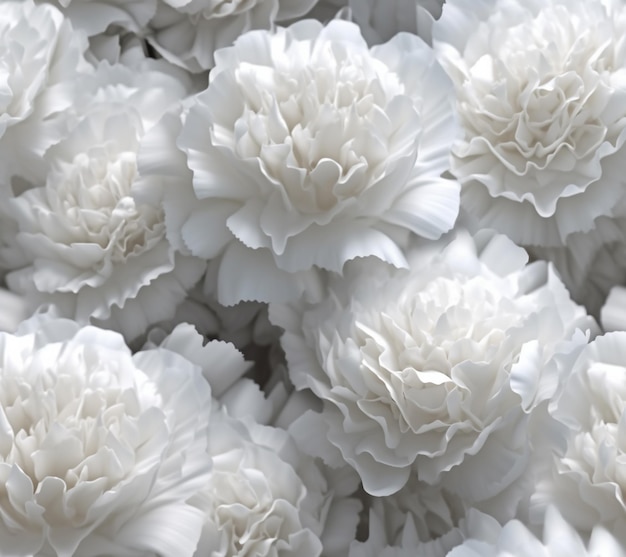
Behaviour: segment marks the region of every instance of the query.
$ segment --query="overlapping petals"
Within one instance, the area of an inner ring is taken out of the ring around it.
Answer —
[[[354,24],[336,20],[325,26],[308,19],[276,32],[251,32],[239,38],[234,47],[220,50],[206,91],[196,96],[186,115],[176,142],[185,157],[169,155],[169,162],[148,160],[142,172],[173,176],[193,173],[190,183],[181,180],[165,189],[164,208],[172,243],[185,246],[192,254],[209,259],[222,255],[217,291],[218,301],[228,306],[243,300],[271,301],[298,298],[315,278],[316,268],[340,271],[349,259],[373,255],[398,267],[407,266],[402,247],[409,232],[434,240],[453,226],[458,210],[458,184],[439,177],[448,168],[449,140],[457,133],[452,108],[440,98],[452,87],[427,46],[418,38],[402,33],[384,45],[369,50]],[[163,123],[165,136],[176,133],[177,123],[172,120]],[[435,98],[429,93],[433,88],[441,93]],[[169,151],[161,140],[161,153]]]
[[[613,206],[625,194],[621,164],[626,130],[626,84],[622,71],[625,53],[620,39],[626,28],[626,10],[619,0],[580,2],[573,0],[530,1],[522,4],[508,0],[479,0],[469,11],[461,0],[446,2],[442,16],[433,26],[433,39],[440,59],[455,83],[458,109],[465,137],[455,145],[452,171],[462,183],[462,205],[477,226],[495,228],[517,242],[526,245],[561,246],[572,233],[593,231],[597,217],[613,215]]]
[[[186,502],[206,482],[212,464],[206,450],[212,391],[196,366],[174,353],[164,350],[151,350],[133,356],[119,334],[90,327],[82,329],[68,320],[40,319],[29,322],[16,335],[0,334],[0,348],[3,363],[0,375],[0,534],[4,555],[141,555],[152,553],[167,556],[191,555],[200,537],[203,520],[202,512]]]
[[[202,261],[176,254],[166,238],[162,208],[157,205],[135,202],[130,190],[137,178],[137,154],[142,136],[185,91],[184,85],[169,75],[150,70],[134,73],[129,69],[103,63],[97,73],[82,80],[85,95],[76,101],[73,118],[77,123],[70,133],[46,153],[49,170],[44,185],[31,188],[11,200],[13,215],[18,225],[13,242],[19,247],[21,257],[26,259],[26,265],[10,274],[7,279],[11,289],[26,295],[33,308],[43,303],[56,305],[64,315],[83,323],[96,323],[120,330],[130,339],[145,331],[148,324],[170,318],[190,287],[199,279],[204,269]]]
[[[412,253],[411,271],[390,271],[370,260],[350,267],[351,280],[331,282],[329,300],[312,308],[304,304],[270,305],[270,320],[286,330],[282,338],[292,380],[297,389],[311,389],[323,404],[322,415],[332,449],[320,448],[320,456],[329,458],[336,449],[359,472],[366,492],[383,497],[401,490],[413,471],[420,480],[432,485],[444,482],[447,489],[471,503],[496,497],[524,475],[531,450],[528,435],[538,411],[558,390],[564,367],[588,341],[584,333],[597,328],[581,307],[574,304],[552,269],[541,262],[526,266],[527,255],[502,236],[491,237],[487,233],[474,240],[462,235],[436,256],[441,246]]]

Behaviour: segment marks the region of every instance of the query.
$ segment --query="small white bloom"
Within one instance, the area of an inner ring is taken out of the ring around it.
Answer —
[[[229,306],[243,300],[265,301],[298,299],[320,268],[339,272],[349,259],[373,255],[396,266],[407,266],[402,247],[409,232],[434,240],[453,226],[458,212],[458,184],[439,177],[448,168],[449,144],[456,131],[452,109],[443,98],[451,91],[450,83],[428,47],[417,37],[402,33],[384,45],[369,49],[354,24],[336,19],[325,26],[308,19],[273,33],[262,31],[246,33],[232,47],[219,50],[208,89],[195,97],[176,143],[185,155],[171,154],[168,161],[146,165],[145,172],[182,178],[165,189],[164,204],[170,241],[207,260],[221,255],[217,289],[218,302]],[[164,136],[176,134],[181,125],[169,121]],[[194,176],[187,178],[187,165]]]
[[[329,441],[360,474],[366,492],[379,496],[395,493],[405,485],[412,471],[424,482],[434,485],[444,481],[447,489],[471,503],[496,497],[524,475],[532,447],[529,437],[531,418],[540,406],[557,392],[564,366],[588,340],[578,329],[595,329],[595,324],[580,306],[573,303],[554,271],[542,261],[526,266],[527,254],[503,236],[478,235],[474,240],[462,234],[440,252],[440,244],[411,253],[411,270],[393,270],[373,260],[349,263],[346,278],[330,280],[330,298],[317,306],[270,304],[270,321],[286,330],[281,339],[288,360],[290,377],[297,389],[310,389],[322,400]]]
[[[203,0],[157,0],[157,10],[148,27],[147,39],[157,52],[169,61],[195,73],[211,69],[215,64],[215,50],[229,46],[241,35],[251,30],[260,29],[270,29],[275,23],[300,17],[312,8],[317,0],[233,0],[226,2],[207,2]]]
[[[137,556],[151,554],[173,557],[192,555],[200,536],[203,522],[203,512],[186,502],[206,483],[212,462],[207,453],[207,438],[211,408],[211,391],[198,367],[171,351],[157,349],[132,355],[119,334],[90,327],[82,328],[67,320],[41,318],[28,321],[16,335],[0,334],[0,349],[3,365],[0,371],[0,535],[3,555],[79,555],[87,557],[106,555]]]
[[[322,555],[325,525],[332,529],[332,521],[340,520],[352,528],[342,532],[344,551],[354,538],[359,507],[357,500],[336,498],[319,466],[309,457],[302,454],[295,448],[286,431],[270,426],[263,426],[248,419],[234,419],[222,410],[213,414],[209,451],[213,460],[213,469],[208,483],[192,502],[204,510],[206,518],[203,534],[196,553],[196,557],[254,555],[259,557],[285,555],[314,557]],[[352,515],[354,519],[346,521],[346,515]]]
[[[83,53],[87,46],[85,37],[73,30],[70,24],[57,9],[49,5],[37,6],[30,0],[16,2],[3,2],[0,11],[0,150],[2,157],[0,168],[0,182],[4,188],[12,176],[18,175],[33,179],[41,178],[41,158],[46,148],[61,138],[64,132],[62,113],[70,107],[73,101],[74,85],[78,70],[84,69]]]
[[[502,526],[492,517],[476,511],[470,511],[467,522],[467,539],[448,553],[448,557],[508,557],[513,555],[517,557],[623,557],[626,553],[626,549],[616,537],[601,527],[595,527],[587,545],[584,539],[571,525],[566,522],[556,509],[552,507],[547,512],[543,529],[543,540],[539,539],[520,521],[512,520]]]
[[[626,454],[626,332],[619,331],[599,336],[583,350],[572,369],[564,390],[552,409],[552,415],[565,426],[566,448],[564,454],[556,450],[550,471],[537,486],[537,491],[532,500],[533,521],[539,522],[547,504],[554,504],[572,525],[588,533],[598,524],[612,529],[616,521],[623,519],[626,511],[626,500],[624,496],[626,481],[624,466]]]
[[[452,172],[462,183],[462,206],[476,226],[495,228],[521,245],[562,246],[572,233],[592,231],[599,216],[613,216],[613,207],[624,194],[623,160],[626,135],[626,82],[623,68],[626,54],[621,38],[626,32],[626,8],[621,0],[531,0],[522,3],[511,0],[478,0],[469,6],[464,0],[448,0],[444,6],[442,16],[433,26],[433,40],[439,58],[455,83],[458,109],[465,136],[453,146]]]
[[[6,279],[11,289],[25,295],[33,307],[45,303],[57,305],[62,314],[83,323],[94,323],[121,331],[130,339],[144,332],[148,324],[170,318],[190,287],[200,278],[205,266],[200,260],[178,254],[166,239],[163,213],[160,206],[137,202],[131,195],[131,189],[138,177],[136,158],[142,136],[185,91],[184,86],[169,75],[150,70],[136,71],[103,63],[96,74],[83,79],[84,96],[77,99],[72,118],[78,122],[67,137],[48,150],[45,156],[49,169],[45,184],[29,189],[10,201],[17,228],[14,241],[27,265],[9,274]]]

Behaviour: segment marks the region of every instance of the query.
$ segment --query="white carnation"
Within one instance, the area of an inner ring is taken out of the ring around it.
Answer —
[[[310,389],[322,400],[329,441],[358,472],[368,493],[379,496],[395,493],[405,485],[412,471],[424,482],[433,485],[443,481],[447,489],[469,502],[482,501],[502,493],[524,475],[532,447],[530,436],[532,417],[541,414],[536,410],[557,391],[563,367],[588,340],[578,329],[596,328],[583,309],[573,303],[553,270],[542,262],[525,266],[527,254],[502,236],[479,235],[474,241],[462,234],[439,254],[440,246],[416,251],[411,258],[411,271],[394,270],[367,260],[349,265],[347,279],[331,280],[329,300],[316,306],[270,304],[270,321],[286,329],[281,341],[286,354],[291,378],[297,389]]]
[[[78,555],[88,557],[107,555],[143,556],[149,554],[176,557],[192,555],[201,534],[203,512],[186,502],[207,482],[212,462],[206,451],[212,392],[196,366],[173,352],[161,349],[132,355],[119,334],[90,327],[81,329],[69,320],[41,319],[28,322],[16,336],[0,333],[0,349],[3,365],[0,374],[0,535],[3,555]]]
[[[12,176],[19,175],[32,179],[41,178],[41,158],[46,148],[61,138],[64,132],[64,123],[62,113],[72,105],[74,94],[74,81],[77,77],[77,71],[84,69],[86,63],[82,57],[87,45],[85,38],[73,30],[70,24],[57,9],[49,5],[37,6],[30,0],[16,2],[2,2],[0,13],[0,150],[2,154],[2,164],[0,168],[0,183],[5,187]]]
[[[267,301],[297,299],[318,274],[316,268],[340,271],[347,260],[372,255],[397,266],[407,266],[402,247],[409,232],[434,240],[453,226],[458,210],[458,184],[439,177],[448,168],[449,142],[456,132],[452,109],[442,100],[452,87],[427,46],[419,38],[402,33],[384,45],[369,49],[355,25],[338,19],[325,26],[309,19],[272,33],[261,31],[244,34],[233,47],[219,50],[208,89],[196,96],[182,126],[171,120],[163,122],[162,154],[170,151],[174,135],[185,157],[172,153],[166,161],[147,160],[141,172],[173,177],[163,196],[170,241],[207,260],[221,256],[216,298],[226,306],[245,300]]]
[[[131,195],[131,189],[138,178],[136,160],[142,136],[179,97],[185,94],[184,86],[171,76],[155,71],[134,72],[129,69],[103,63],[96,74],[82,80],[84,95],[76,101],[72,118],[78,122],[67,137],[48,150],[45,157],[49,167],[45,184],[29,189],[10,201],[17,228],[14,241],[27,265],[6,276],[10,288],[27,296],[33,307],[43,303],[57,305],[62,314],[83,323],[95,323],[122,331],[130,339],[144,332],[148,324],[170,318],[190,287],[201,277],[204,267],[200,260],[177,254],[166,238],[162,208],[157,205],[137,202]]]
[[[598,337],[583,350],[572,369],[563,393],[553,406],[552,413],[565,427],[565,451],[555,450],[551,469],[537,486],[537,492],[532,499],[533,521],[540,521],[547,505],[554,504],[566,519],[575,527],[588,533],[597,525],[603,525],[611,529],[623,518],[626,511],[624,463],[626,450],[626,332],[614,332]]]
[[[626,55],[621,39],[626,31],[626,8],[621,0],[531,0],[522,3],[512,0],[478,0],[470,6],[463,0],[449,0],[444,6],[442,16],[433,26],[434,45],[442,63],[455,83],[458,109],[465,136],[453,146],[452,172],[462,183],[462,206],[476,226],[493,227],[522,245],[562,246],[572,233],[593,231],[597,217],[612,216],[615,203],[624,195],[623,160],[626,135],[626,86],[623,69]]]

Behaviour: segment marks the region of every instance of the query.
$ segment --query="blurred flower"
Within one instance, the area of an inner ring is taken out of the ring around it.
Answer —
[[[600,216],[612,217],[614,205],[624,196],[623,160],[626,135],[626,88],[623,70],[626,54],[621,38],[626,31],[626,8],[621,0],[532,0],[522,3],[505,0],[477,0],[469,10],[465,0],[448,0],[444,6],[442,16],[433,26],[433,39],[436,52],[455,84],[458,110],[465,136],[453,146],[452,172],[462,183],[461,204],[475,227],[495,228],[521,245],[562,246],[572,233],[593,231]]]
[[[471,512],[467,522],[468,538],[448,553],[448,557],[508,557],[512,555],[516,557],[570,557],[575,555],[582,557],[621,557],[626,554],[626,549],[617,538],[601,527],[595,527],[587,545],[584,539],[571,525],[567,523],[555,508],[549,508],[543,527],[543,541],[537,537],[520,521],[512,520],[502,526],[494,518],[476,511]]]
[[[369,45],[377,44],[390,40],[397,32],[408,32],[418,35],[427,42],[431,43],[431,30],[433,21],[441,15],[442,7],[444,0],[350,0],[349,5],[352,11],[352,18],[359,26]]]
[[[395,494],[379,498],[371,498],[369,509],[368,534],[367,540],[363,542],[353,542],[350,548],[349,557],[411,557],[417,555],[421,557],[443,557],[464,539],[464,516],[465,510],[459,500],[439,487],[433,487],[421,482],[412,482]]]
[[[76,123],[66,137],[46,152],[45,159],[50,166],[45,184],[27,190],[9,201],[17,227],[13,241],[19,248],[20,259],[26,259],[26,266],[7,275],[7,283],[11,289],[26,296],[33,309],[43,303],[56,305],[64,316],[70,317],[83,324],[92,323],[122,331],[129,340],[144,332],[148,324],[170,318],[190,287],[199,279],[204,269],[203,261],[177,254],[166,238],[162,209],[157,205],[135,202],[130,190],[137,178],[136,158],[142,136],[185,91],[184,84],[168,74],[152,70],[137,71],[103,63],[95,74],[81,80],[82,96],[76,100],[71,117]]]
[[[325,26],[308,19],[272,33],[261,31],[244,34],[233,47],[219,50],[208,89],[195,97],[182,125],[172,118],[163,120],[158,157],[140,159],[142,174],[172,177],[163,195],[168,236],[174,245],[206,259],[221,257],[217,281],[217,300],[227,306],[244,300],[279,301],[299,298],[318,278],[318,267],[339,272],[347,260],[372,255],[399,267],[407,265],[402,249],[409,232],[434,240],[453,226],[458,210],[458,184],[439,177],[448,168],[449,144],[456,131],[452,110],[442,99],[452,87],[427,46],[419,38],[403,33],[384,45],[369,50],[355,25],[338,19]],[[173,136],[185,156],[172,152]]]
[[[286,330],[281,339],[287,358],[290,376],[297,389],[311,389],[323,403],[322,416],[332,448],[319,443],[319,456],[332,460],[336,450],[358,471],[366,491],[379,497],[400,491],[414,471],[418,479],[431,485],[443,482],[448,490],[471,504],[501,495],[525,474],[533,444],[529,432],[549,428],[543,408],[558,389],[563,373],[588,339],[579,329],[595,332],[595,323],[580,306],[573,303],[552,268],[541,262],[526,266],[527,254],[503,236],[483,233],[472,239],[462,233],[443,249],[439,243],[411,253],[411,270],[394,270],[371,259],[348,264],[345,278],[330,279],[328,300],[316,306],[270,304],[270,321]],[[508,513],[519,500],[506,500]]]
[[[304,407],[298,396],[289,397],[280,384],[264,392],[246,376],[250,366],[232,344],[221,341],[211,341],[205,344],[203,337],[189,324],[180,324],[160,345],[161,349],[179,354],[200,367],[216,399],[210,427],[208,452],[213,462],[213,469],[207,482],[189,502],[202,509],[205,514],[203,533],[195,556],[294,555],[312,557],[321,554],[323,547],[325,557],[345,557],[350,542],[354,539],[361,504],[351,496],[358,486],[358,479],[353,471],[333,471],[298,449],[287,430],[292,414],[299,415]]]
[[[74,27],[92,37],[103,33],[110,27],[141,34],[156,11],[157,0],[36,0],[41,3],[45,2],[55,5],[71,20]]]
[[[212,392],[196,366],[175,353],[160,348],[132,355],[119,334],[90,327],[82,328],[67,320],[38,318],[26,322],[16,335],[0,334],[0,349],[3,365],[0,371],[0,534],[3,555],[140,555],[155,554],[174,557],[192,555],[201,534],[203,512],[186,502],[206,483],[212,463],[206,451]]]
[[[551,414],[565,426],[565,452],[560,451],[560,442],[555,450],[550,473],[539,482],[531,506],[533,522],[540,523],[543,519],[543,513],[549,504],[554,504],[569,523],[588,534],[598,524],[612,529],[617,521],[622,520],[626,511],[624,464],[626,453],[626,332],[612,332],[598,337],[583,350],[572,369],[562,394],[553,405]]]
[[[260,29],[270,29],[275,23],[299,17],[308,12],[317,0],[237,0],[225,2],[207,2],[203,0],[158,0],[156,13],[149,23],[147,38],[156,51],[169,61],[190,71],[196,73],[211,69],[215,64],[214,54],[216,50],[229,46],[241,35],[251,30]]]
[[[56,8],[48,5],[37,6],[30,0],[15,2],[2,2],[0,13],[0,150],[2,154],[2,164],[0,168],[0,185],[7,186],[10,178],[15,175],[25,176],[30,179],[41,178],[41,158],[47,147],[60,139],[65,131],[63,113],[72,105],[77,71],[83,70],[86,65],[83,54],[87,46],[86,38],[73,30],[70,24]]]

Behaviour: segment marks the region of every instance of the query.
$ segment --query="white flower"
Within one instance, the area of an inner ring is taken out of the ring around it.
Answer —
[[[412,253],[410,270],[392,270],[372,260],[349,264],[346,278],[331,280],[329,300],[316,306],[270,304],[270,321],[286,330],[281,339],[288,360],[290,376],[297,389],[311,389],[322,402],[329,441],[359,473],[366,491],[377,496],[389,495],[403,488],[413,470],[420,480],[432,485],[443,481],[449,491],[472,503],[497,496],[524,475],[532,447],[529,434],[539,407],[557,391],[563,367],[588,340],[578,329],[595,329],[595,324],[580,307],[573,303],[553,270],[542,261],[526,266],[527,254],[504,237],[481,234],[473,240],[461,234],[442,251],[439,244]]]
[[[354,23],[336,20],[325,26],[309,19],[272,33],[262,31],[246,33],[232,47],[217,51],[217,66],[211,71],[209,88],[197,96],[187,114],[177,144],[185,156],[170,154],[170,161],[147,161],[144,173],[183,177],[165,189],[164,205],[170,241],[207,260],[223,254],[218,274],[217,299],[226,306],[245,300],[286,300],[301,297],[305,281],[315,281],[318,268],[340,271],[347,260],[372,255],[397,266],[407,266],[401,245],[410,231],[433,240],[452,227],[458,213],[458,183],[439,178],[448,167],[449,143],[456,130],[452,111],[442,99],[452,87],[428,48],[419,38],[403,33],[384,45],[369,50]],[[164,121],[164,137],[175,135],[181,125]],[[186,177],[187,164],[194,176]]]
[[[626,511],[624,462],[626,455],[626,332],[614,332],[598,337],[583,350],[576,362],[561,396],[556,402],[552,411],[553,416],[566,426],[565,437],[566,447],[564,454],[556,449],[550,471],[537,486],[537,491],[532,500],[533,521],[539,522],[547,504],[554,504],[566,519],[575,527],[587,532],[591,531],[595,525],[602,525],[612,528],[617,520],[623,519]]]
[[[588,544],[572,526],[566,522],[556,509],[552,507],[548,510],[543,528],[543,541],[538,538],[520,521],[512,520],[502,526],[494,518],[476,511],[470,512],[467,522],[467,539],[447,554],[450,557],[508,557],[513,555],[517,557],[569,557],[573,556],[588,557],[623,557],[626,553],[626,549],[615,536],[601,527],[595,527]]]
[[[211,391],[199,368],[175,353],[158,349],[132,355],[119,334],[90,327],[81,329],[73,322],[57,319],[28,321],[16,336],[0,333],[0,350],[3,363],[0,373],[0,535],[3,555],[78,555],[85,557],[108,555],[141,556],[151,554],[174,557],[191,556],[201,535],[203,512],[186,502],[206,483],[212,462],[207,453],[207,438],[211,408]]]
[[[76,33],[58,10],[50,5],[37,6],[30,0],[15,2],[2,2],[0,13],[0,150],[2,154],[2,164],[0,168],[0,182],[4,188],[12,176],[17,174],[31,178],[40,178],[41,158],[46,148],[61,138],[64,132],[62,113],[72,105],[74,92],[73,81],[77,76],[77,71],[84,69],[85,62],[82,55],[87,46],[86,40],[80,33]]]
[[[335,473],[298,449],[288,432],[277,422],[291,423],[290,415],[302,413],[302,404],[298,396],[289,398],[280,385],[264,394],[254,382],[244,376],[250,365],[231,344],[220,341],[203,342],[203,338],[190,324],[180,324],[161,344],[161,348],[184,356],[188,361],[200,366],[213,394],[219,401],[211,419],[208,450],[213,462],[212,474],[197,495],[189,502],[202,509],[206,516],[203,532],[195,557],[289,555],[312,557],[320,555],[323,546],[325,557],[345,557],[348,546],[354,538],[361,503],[352,497],[358,486],[358,479],[350,468]]]
[[[350,0],[349,5],[352,11],[352,18],[359,25],[364,37],[370,45],[384,42],[392,38],[397,32],[407,32],[415,34],[430,43],[431,37],[431,29],[433,21],[441,15],[443,0]]]
[[[511,0],[478,0],[469,6],[464,0],[450,0],[445,3],[441,17],[433,26],[433,41],[440,60],[455,83],[458,109],[465,136],[453,146],[452,172],[462,183],[461,204],[475,226],[495,228],[521,245],[562,246],[572,233],[593,231],[597,217],[613,215],[613,207],[624,194],[623,162],[626,133],[626,82],[623,68],[626,61],[621,39],[626,31],[626,8],[621,0],[531,0],[522,3]]]
[[[84,32],[90,37],[104,33],[111,25],[116,28],[141,34],[156,11],[157,0],[36,0],[38,1],[53,4],[57,7],[72,21],[72,25],[77,29]]]
[[[148,324],[170,318],[190,287],[200,278],[205,266],[200,260],[177,254],[166,238],[162,210],[158,205],[136,202],[130,191],[137,178],[136,158],[142,136],[177,98],[185,93],[183,85],[168,75],[154,71],[135,72],[129,69],[104,63],[96,74],[82,80],[85,98],[77,100],[74,117],[79,122],[65,138],[46,152],[49,169],[45,184],[29,189],[10,201],[13,215],[18,225],[14,241],[28,265],[7,275],[7,282],[11,289],[25,295],[33,306],[42,303],[56,304],[63,315],[84,323],[94,323],[121,331],[130,339],[144,332]]]
[[[207,2],[203,0],[157,0],[157,10],[148,27],[147,39],[157,52],[169,61],[195,73],[210,69],[215,65],[214,52],[220,48],[230,46],[239,36],[248,31],[256,29],[270,29],[274,23],[300,17],[312,8],[317,0],[237,0],[225,2]]]
[[[206,521],[196,556],[301,556],[314,557],[322,554],[325,527],[328,520],[345,520],[345,513],[353,514],[352,531],[342,531],[344,550],[354,538],[359,505],[356,500],[344,500],[334,512],[332,507],[338,503],[319,466],[310,458],[298,452],[287,432],[281,429],[262,425],[250,420],[232,418],[223,410],[213,415],[209,450],[214,463],[209,481],[193,502],[205,511]]]

